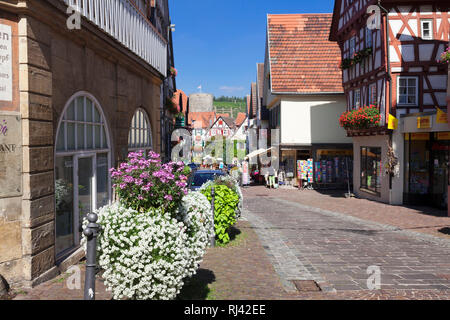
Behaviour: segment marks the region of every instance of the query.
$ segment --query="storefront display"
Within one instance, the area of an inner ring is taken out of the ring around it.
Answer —
[[[450,132],[437,132],[433,133],[405,133],[405,193],[404,198],[406,204],[421,205],[429,205],[443,209],[447,207],[448,166],[450,143]]]
[[[318,186],[326,184],[342,185],[347,183],[348,179],[352,182],[353,170],[353,157],[352,159],[353,151],[351,150],[317,150],[316,154],[316,158],[314,162],[314,181]]]
[[[381,161],[381,147],[361,147],[361,181],[360,186],[361,188],[378,194],[380,193],[381,183],[382,166]]]

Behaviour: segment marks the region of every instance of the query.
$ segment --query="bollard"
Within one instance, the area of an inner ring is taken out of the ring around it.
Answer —
[[[83,232],[87,239],[86,267],[85,280],[84,296],[84,300],[95,300],[95,279],[96,267],[97,241],[97,237],[100,227],[96,222],[98,218],[97,214],[93,213],[89,213],[87,217],[89,222],[87,226]]]
[[[215,189],[213,185],[211,189],[211,193],[212,199],[211,198],[212,216],[212,234],[210,240],[210,245],[211,247],[215,247],[215,221],[214,223],[215,215]]]

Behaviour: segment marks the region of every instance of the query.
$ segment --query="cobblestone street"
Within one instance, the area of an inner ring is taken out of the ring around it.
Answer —
[[[261,187],[246,188],[245,215],[255,229],[286,291],[297,291],[292,280],[315,280],[325,292],[337,292],[353,290],[367,290],[367,267],[372,266],[379,266],[381,270],[381,289],[386,290],[394,289],[423,290],[427,289],[450,290],[450,240],[428,235],[433,232],[421,233],[404,230],[399,226],[367,220],[337,211],[340,201],[366,203],[366,213],[385,205],[357,199],[337,199],[324,195],[319,195],[314,191],[310,192],[309,202],[321,198],[321,208],[309,206],[291,200],[296,195],[303,197],[307,194],[296,190],[268,190]],[[377,220],[392,221],[390,215],[398,213],[397,207],[391,207],[387,210],[378,213]],[[432,216],[423,216],[415,224],[426,223],[437,218]],[[439,223],[444,223],[443,227],[448,226],[449,218],[443,217]],[[336,203],[336,207],[326,210],[322,207]],[[428,232],[430,228],[417,228]],[[278,194],[284,194],[281,200]]]

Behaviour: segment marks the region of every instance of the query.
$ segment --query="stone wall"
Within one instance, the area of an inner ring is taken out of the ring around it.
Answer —
[[[16,115],[21,123],[18,149],[23,154],[19,161],[22,169],[15,179],[22,188],[15,196],[0,196],[0,274],[12,285],[33,286],[55,275],[58,271],[55,265],[55,209],[54,186],[54,148],[58,124],[64,108],[70,97],[79,92],[87,92],[97,99],[104,113],[109,130],[114,166],[127,155],[128,133],[132,118],[137,108],[146,109],[151,123],[154,150],[160,152],[160,86],[162,81],[158,74],[133,55],[124,53],[112,39],[108,39],[99,31],[84,23],[81,30],[69,31],[66,27],[66,15],[42,0],[30,3],[29,13],[14,14],[14,7],[11,13],[0,14],[0,24],[13,25],[13,58],[17,59],[14,68],[13,102],[0,101],[0,114]]]

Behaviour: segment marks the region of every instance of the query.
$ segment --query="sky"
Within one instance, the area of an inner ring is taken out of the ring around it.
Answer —
[[[256,63],[264,63],[266,35],[267,14],[306,13],[332,13],[334,4],[334,0],[169,0],[169,7],[172,23],[176,25],[173,34],[175,66],[178,72],[176,80],[178,88],[189,94],[199,92],[198,86],[202,87],[201,92],[210,93],[216,96],[236,96],[243,97],[249,94],[251,82],[256,82]]]

